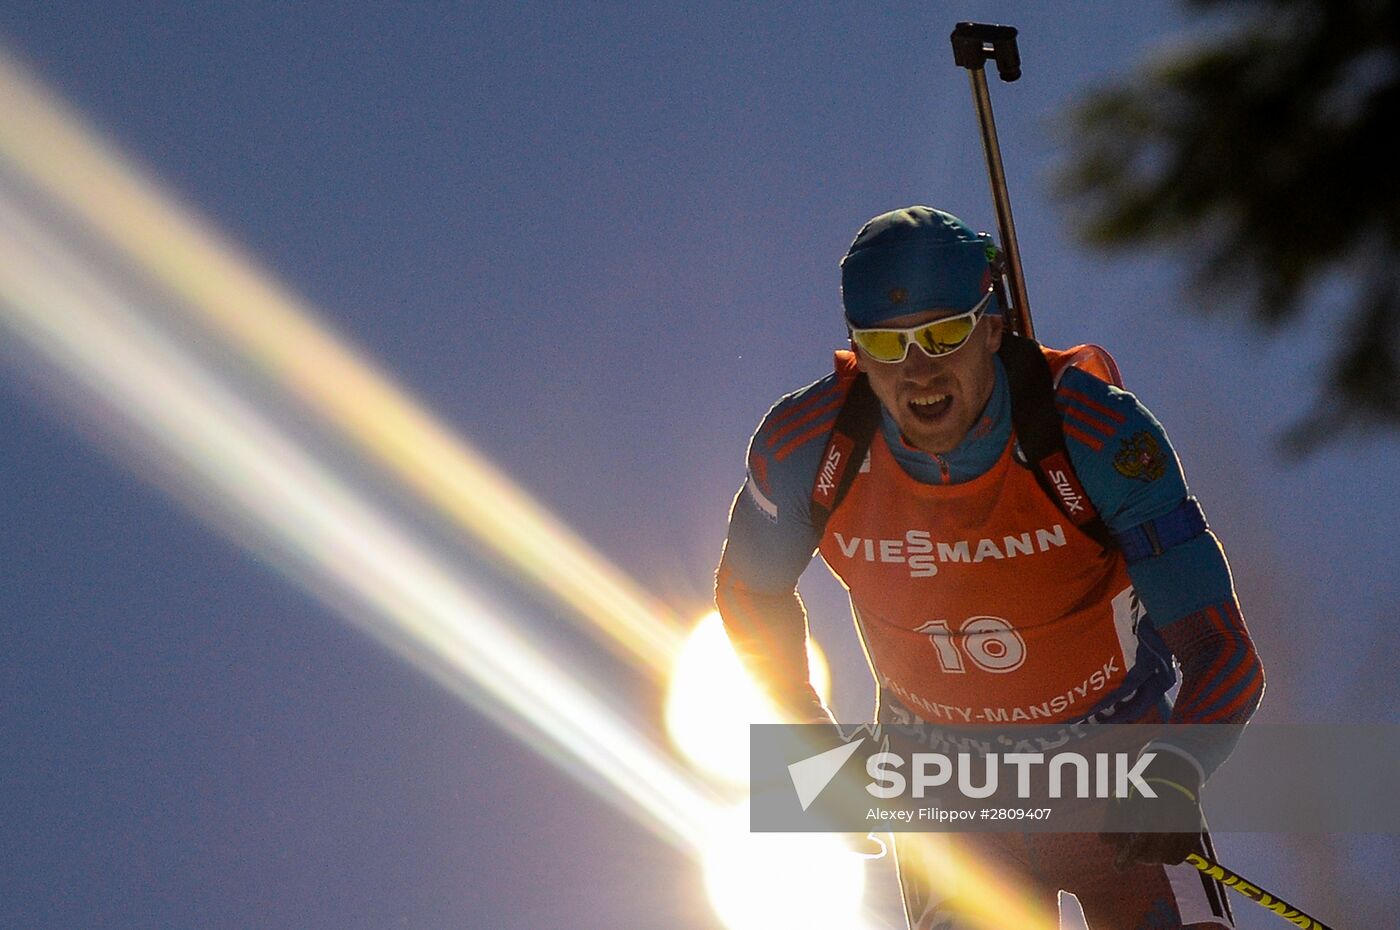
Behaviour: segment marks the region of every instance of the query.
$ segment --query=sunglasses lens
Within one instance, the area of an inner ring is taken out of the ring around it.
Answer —
[[[874,359],[881,361],[896,361],[903,358],[907,341],[906,334],[898,331],[879,329],[853,332],[853,337],[857,344]]]
[[[918,344],[931,354],[946,354],[961,346],[968,338],[976,324],[976,319],[970,316],[962,316],[932,323],[916,331],[913,335]]]

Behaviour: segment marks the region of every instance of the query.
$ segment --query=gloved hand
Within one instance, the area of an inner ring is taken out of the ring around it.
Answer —
[[[866,734],[854,732],[847,736],[828,714],[805,721],[801,733],[805,756],[810,757],[842,746]],[[886,843],[873,832],[861,833],[833,833],[852,854],[865,859],[879,859],[884,857],[888,851]],[[786,791],[791,790],[791,784],[785,784],[781,790]]]
[[[1158,797],[1149,799],[1131,786],[1128,797],[1115,799],[1110,812],[1108,840],[1119,848],[1115,864],[1120,871],[1128,869],[1133,863],[1174,864],[1181,863],[1190,852],[1203,852],[1201,834],[1204,827],[1200,803],[1200,771],[1190,760],[1170,750],[1158,750],[1142,778]]]

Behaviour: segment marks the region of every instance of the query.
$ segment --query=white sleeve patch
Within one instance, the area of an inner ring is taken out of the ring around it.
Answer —
[[[746,491],[757,506],[770,520],[776,521],[778,517],[778,507],[774,502],[761,492],[751,475],[745,483]]]

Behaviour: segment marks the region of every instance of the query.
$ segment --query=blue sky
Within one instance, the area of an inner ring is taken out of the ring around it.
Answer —
[[[1202,318],[1173,255],[1093,255],[1075,244],[1049,183],[1065,155],[1062,114],[1076,96],[1181,36],[1182,15],[1173,4],[666,4],[10,4],[0,11],[5,45],[149,171],[617,563],[685,615],[704,610],[748,434],[775,398],[823,375],[841,338],[837,261],[869,216],[917,201],[944,207],[989,230],[995,224],[966,79],[952,64],[946,36],[955,21],[974,17],[1019,25],[1025,78],[992,88],[1039,336],[1051,344],[1096,341],[1114,350],[1128,383],[1164,422],[1226,550],[1270,677],[1264,720],[1395,720],[1396,439],[1362,440],[1288,465],[1272,444],[1312,397],[1325,315],[1267,342],[1221,316]],[[0,817],[22,864],[0,875],[0,924],[29,927],[713,927],[694,867],[325,609],[76,431],[14,363],[12,348],[0,355],[0,454],[5,465],[0,636]],[[1289,852],[1302,843],[1236,837],[1236,858],[1341,922],[1368,885],[1327,883]],[[818,565],[804,581],[814,628],[836,657],[842,716],[862,714],[870,699],[842,598]],[[1371,841],[1367,859],[1332,862],[1395,863],[1394,843]],[[529,602],[544,630],[559,621],[548,604]],[[648,690],[623,681],[640,706]]]

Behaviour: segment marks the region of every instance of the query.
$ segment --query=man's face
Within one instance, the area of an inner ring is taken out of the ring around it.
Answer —
[[[1002,342],[1003,322],[1001,316],[983,316],[965,343],[951,354],[930,358],[918,345],[911,345],[903,362],[885,363],[871,358],[858,345],[854,347],[859,368],[867,374],[873,392],[891,414],[907,442],[927,453],[947,453],[957,446],[981,417],[995,383],[994,355]],[[918,326],[953,313],[945,311],[929,311],[886,321],[882,327],[903,328]]]

